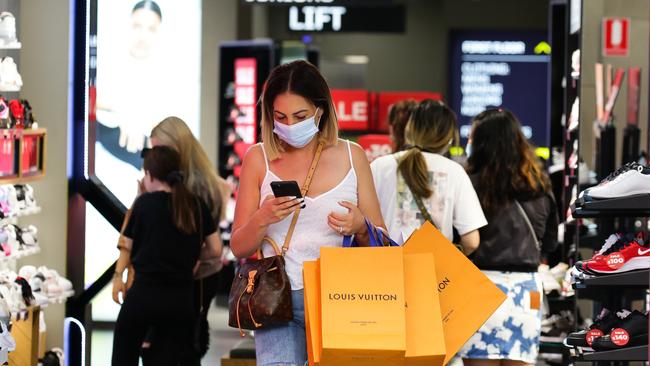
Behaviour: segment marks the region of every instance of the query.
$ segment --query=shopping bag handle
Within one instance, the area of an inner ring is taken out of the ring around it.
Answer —
[[[400,246],[396,242],[389,237],[383,234],[382,230],[376,227],[366,218],[365,221],[367,228],[370,241],[370,247],[384,247],[384,236],[388,241],[388,246]],[[342,247],[346,248],[355,247],[359,245],[353,240],[353,235],[346,235],[343,239]]]

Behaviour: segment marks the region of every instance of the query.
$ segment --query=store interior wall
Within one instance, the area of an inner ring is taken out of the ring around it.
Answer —
[[[19,219],[21,224],[34,224],[37,228],[42,253],[19,260],[18,266],[29,264],[37,266],[43,265],[56,270],[63,276],[66,272],[66,240],[68,191],[67,168],[68,126],[68,83],[70,11],[69,1],[21,0],[21,13],[16,21],[22,46],[18,68],[24,83],[20,96],[29,100],[40,127],[47,127],[46,175],[43,180],[31,183],[34,188],[37,202],[43,209],[40,214]],[[44,311],[47,327],[47,348],[63,347],[63,321],[66,307],[62,304],[49,305]]]
[[[201,110],[201,124],[200,141],[209,157],[215,165],[218,160],[218,107],[219,93],[218,89],[219,81],[219,43],[226,41],[237,40],[238,6],[238,0],[203,0],[202,43]]]
[[[369,57],[366,78],[366,88],[372,90],[427,90],[448,93],[448,32],[453,29],[518,29],[547,30],[548,0],[499,0],[496,7],[494,1],[486,0],[406,0],[407,13],[406,32],[402,34],[378,33],[345,33],[339,34],[327,33],[313,34],[313,44],[319,49],[322,60],[341,58],[346,55],[364,55]],[[268,33],[264,36],[277,40],[300,40],[302,34],[290,32],[288,28],[288,11],[286,6],[244,5],[240,7],[263,7],[268,15]],[[255,11],[252,23],[256,25],[265,13],[261,11]]]
[[[647,151],[648,117],[648,83],[650,73],[649,64],[650,5],[650,0],[627,0],[623,2],[602,0],[588,0],[588,6],[583,6],[582,40],[581,49],[580,132],[580,154],[590,168],[594,169],[593,161],[595,144],[593,130],[593,122],[596,118],[595,72],[594,65],[597,61],[626,69],[626,76],[613,111],[617,137],[616,142],[616,159],[617,167],[621,165],[623,131],[626,124],[627,83],[627,68],[636,66],[641,67],[641,86],[639,120],[641,135],[640,147],[641,151]],[[626,17],[631,19],[629,57],[603,57],[601,48],[602,40],[602,18],[607,16]]]

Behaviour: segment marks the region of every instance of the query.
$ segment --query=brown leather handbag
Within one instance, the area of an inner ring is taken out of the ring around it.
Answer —
[[[248,260],[240,266],[233,281],[229,296],[229,326],[239,329],[242,336],[244,336],[242,329],[253,330],[285,324],[293,319],[290,281],[286,272],[284,255],[288,250],[291,238],[300,213],[300,207],[294,213],[282,250],[280,251],[276,242],[269,237],[265,237],[262,242],[268,242],[273,248],[276,255],[267,258],[263,257],[261,249],[257,251],[259,260]],[[303,197],[306,196],[324,145],[320,143],[317,148],[306,179],[301,190]]]

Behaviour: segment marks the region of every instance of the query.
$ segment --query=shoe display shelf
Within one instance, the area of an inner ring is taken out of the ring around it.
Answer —
[[[10,332],[16,343],[16,347],[15,351],[9,353],[9,365],[37,365],[39,349],[40,329],[39,325],[40,323],[41,309],[37,306],[29,308],[13,319]]]
[[[16,184],[32,182],[44,178],[46,170],[46,162],[45,153],[47,145],[47,130],[43,128],[29,129],[0,129],[0,184]]]
[[[577,291],[579,298],[602,300],[606,303],[628,303],[636,299],[645,299],[650,285],[650,269],[632,271],[606,275],[584,279],[577,281],[574,287]],[[640,217],[650,217],[650,194],[645,194],[621,198],[592,201],[586,201],[582,199],[578,199],[571,208],[573,216],[577,218],[592,218],[615,217],[631,218]],[[579,354],[570,358],[576,362],[625,361],[648,361],[648,345],[613,350]]]
[[[627,197],[602,200],[586,201],[582,198],[578,199],[571,208],[573,216],[577,218],[592,218],[615,217],[626,217],[630,218],[639,217],[650,217],[650,194],[640,194]]]

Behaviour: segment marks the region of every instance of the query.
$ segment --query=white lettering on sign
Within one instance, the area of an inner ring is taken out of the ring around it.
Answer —
[[[342,28],[342,17],[347,11],[345,7],[337,6],[305,6],[301,8],[296,6],[292,6],[289,11],[289,28],[293,31],[323,31],[325,24],[331,24],[332,31],[340,31]]]
[[[487,54],[510,55],[525,54],[526,44],[521,41],[485,41],[467,40],[462,42],[462,54]]]
[[[295,4],[314,3],[331,3],[335,0],[246,0],[247,3],[258,3],[262,4],[273,3]]]
[[[492,82],[492,76],[506,76],[510,74],[510,67],[508,63],[502,62],[463,62],[461,66],[461,115],[473,117],[484,110],[488,106],[500,106],[503,102],[504,87],[502,83]],[[465,47],[465,41],[462,46]]]
[[[366,122],[368,118],[367,113],[367,101],[353,101],[349,107],[349,112],[345,101],[339,101],[337,104],[337,115],[340,120],[346,122]]]

